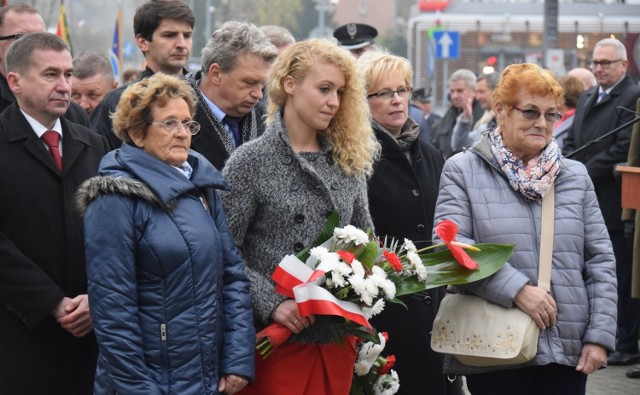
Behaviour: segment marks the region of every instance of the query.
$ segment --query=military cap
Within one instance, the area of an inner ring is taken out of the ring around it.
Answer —
[[[378,34],[377,30],[373,27],[365,24],[354,23],[350,23],[345,25],[341,26],[334,30],[333,36],[338,40],[341,47],[348,50],[360,49],[372,44],[374,39]]]
[[[431,102],[431,89],[423,88],[419,88],[415,90],[414,90],[412,96],[413,100],[421,102]]]

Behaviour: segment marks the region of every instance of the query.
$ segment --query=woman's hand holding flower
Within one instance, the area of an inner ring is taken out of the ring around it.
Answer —
[[[536,286],[532,286],[527,284],[520,291],[516,296],[514,300],[515,303],[519,308],[532,317],[537,326],[542,329],[555,325],[557,318],[557,308],[555,300],[547,292],[541,288]]]
[[[288,299],[281,303],[275,310],[273,314],[273,321],[287,327],[292,333],[297,334],[315,323],[315,318],[313,315],[306,317],[302,317],[299,312],[296,302],[292,299]]]

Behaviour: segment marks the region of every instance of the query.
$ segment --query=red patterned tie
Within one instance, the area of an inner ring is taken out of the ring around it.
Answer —
[[[62,171],[62,160],[59,148],[60,136],[56,131],[47,130],[41,137],[49,149],[49,152],[54,162],[60,171]]]

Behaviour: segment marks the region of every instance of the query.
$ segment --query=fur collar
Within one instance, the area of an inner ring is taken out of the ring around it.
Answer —
[[[175,204],[175,200],[170,201],[166,206],[146,184],[141,181],[124,177],[102,176],[97,176],[89,179],[82,183],[75,195],[75,200],[76,208],[83,217],[90,203],[101,195],[112,194],[117,194],[142,199],[158,206],[166,210],[170,210],[174,208]]]

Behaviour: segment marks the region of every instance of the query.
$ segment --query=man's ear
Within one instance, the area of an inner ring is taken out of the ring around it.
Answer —
[[[9,87],[14,94],[14,95],[22,93],[21,92],[21,78],[19,74],[14,72],[10,72],[7,76],[7,80]]]
[[[208,77],[214,86],[219,86],[221,82],[222,71],[220,67],[217,63],[213,63],[210,67],[207,74]]]
[[[138,34],[135,38],[136,39],[136,43],[140,50],[144,53],[146,53],[147,52],[149,48],[148,46],[148,42],[142,35]]]

